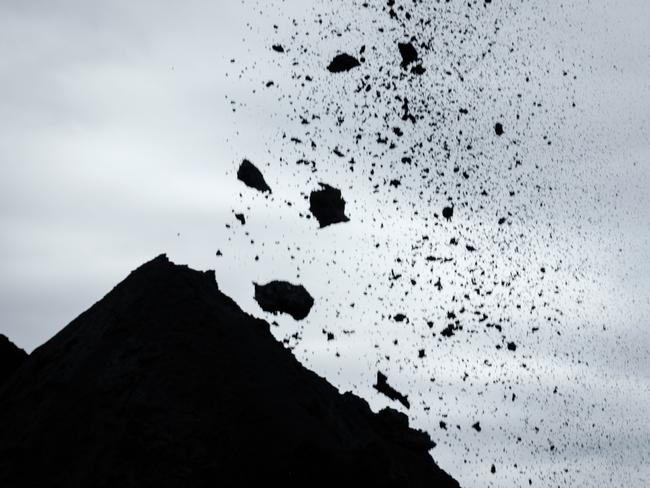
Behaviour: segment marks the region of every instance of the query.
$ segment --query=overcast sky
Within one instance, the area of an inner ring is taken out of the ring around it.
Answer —
[[[274,157],[275,142],[285,123],[276,98],[250,96],[251,80],[288,78],[288,71],[266,60],[274,23],[288,26],[292,18],[308,18],[317,2],[137,1],[37,1],[1,0],[0,13],[0,332],[30,352],[105,294],[134,268],[164,251],[175,261],[201,269],[216,268],[220,287],[250,313],[264,316],[252,299],[252,282],[276,278],[301,279],[318,299],[297,355],[342,388],[355,388],[377,407],[385,404],[372,394],[373,363],[354,360],[372,349],[361,331],[338,362],[325,348],[319,331],[339,315],[335,305],[344,298],[337,286],[349,278],[321,259],[299,269],[289,255],[318,246],[349,270],[359,263],[358,246],[371,232],[358,219],[323,237],[296,223],[287,208],[269,208],[259,196],[246,194],[233,175],[242,156],[265,162]],[[639,486],[648,475],[650,425],[644,410],[649,400],[650,237],[650,91],[650,9],[644,0],[575,2],[561,11],[573,29],[547,28],[547,41],[579,66],[575,88],[582,112],[568,121],[562,137],[572,143],[559,146],[581,158],[557,181],[583,202],[584,221],[576,253],[566,259],[576,267],[585,259],[586,299],[566,317],[570,324],[606,322],[611,333],[603,336],[578,327],[565,331],[570,344],[583,338],[594,369],[585,372],[575,395],[609,402],[606,413],[592,415],[603,434],[614,417],[620,422],[602,436],[611,445],[604,451],[564,453],[586,460],[572,473],[577,486],[595,486],[589,473],[616,469],[629,486]],[[501,427],[515,420],[495,420],[491,441],[460,434],[462,443],[441,445],[434,454],[444,467],[468,486],[476,486],[488,448],[501,450]],[[456,375],[465,367],[440,372],[459,387],[448,394],[457,399],[456,419],[477,413],[479,394],[467,391]],[[534,354],[550,384],[557,378],[558,358],[541,349]],[[347,189],[350,215],[359,215],[373,205],[362,190]],[[245,231],[232,235],[223,225],[232,222],[233,209],[256,215]],[[283,254],[248,242],[264,233],[270,242],[291,236],[291,248]],[[363,326],[368,308],[383,304],[367,301],[365,312],[347,311],[344,319]],[[455,362],[454,354],[474,358],[473,349],[460,347],[433,360]],[[433,431],[439,419],[414,413],[418,425]],[[244,81],[233,75],[232,58],[238,66],[255,66]],[[529,451],[503,454],[504,463],[529,459]],[[518,485],[517,470],[509,466],[513,474],[494,486]],[[500,402],[499,397],[485,399],[487,411]],[[551,4],[540,8],[550,15],[559,14]],[[473,453],[467,466],[463,461],[465,447]],[[322,46],[324,60],[336,47]],[[370,269],[383,264],[367,260],[362,265]],[[559,200],[546,202],[551,209],[565,204]],[[243,105],[233,116],[232,99]],[[217,248],[225,250],[222,260],[215,257]],[[281,321],[282,332],[295,330]],[[548,478],[540,486],[554,486]]]

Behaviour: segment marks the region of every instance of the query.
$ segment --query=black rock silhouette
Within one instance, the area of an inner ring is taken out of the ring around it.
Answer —
[[[342,53],[334,57],[334,58],[328,66],[327,70],[333,73],[338,73],[348,71],[356,67],[360,66],[360,62],[354,57],[346,53]]]
[[[248,160],[244,159],[239,168],[237,174],[237,178],[248,186],[262,192],[267,192],[271,193],[271,189],[266,182],[262,174],[256,166]]]
[[[15,345],[4,335],[0,334],[0,385],[2,385],[27,358],[28,356],[26,352]]]
[[[213,272],[200,272],[170,263],[163,255],[135,270],[109,294],[31,354],[0,390],[0,486],[16,488],[43,486],[58,487],[136,487],[283,486],[287,487],[364,486],[457,487],[458,483],[437,467],[427,452],[433,445],[428,435],[409,428],[406,416],[388,409],[373,415],[367,403],[350,393],[342,394],[326,381],[303,367],[270,333],[268,323],[244,313],[235,302],[220,292]]]
[[[315,216],[319,223],[321,228],[325,227],[329,225],[344,222],[348,222],[349,218],[345,214],[345,201],[342,197],[341,191],[324,183],[320,183],[321,189],[312,192],[310,196],[310,211]]]
[[[314,303],[314,299],[312,297],[302,285],[296,285],[283,281],[273,281],[265,285],[254,284],[255,288],[255,294],[254,298],[263,310],[275,314],[279,312],[288,314],[297,320],[302,320],[308,315]]]
[[[387,377],[381,372],[377,372],[377,382],[373,387],[378,391],[388,397],[389,399],[400,402],[402,405],[408,409],[410,408],[410,404],[408,400],[408,397],[402,394],[389,385],[387,381]]]

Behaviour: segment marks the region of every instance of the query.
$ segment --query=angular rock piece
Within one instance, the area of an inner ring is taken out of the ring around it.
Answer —
[[[373,387],[379,392],[383,394],[393,401],[399,401],[402,405],[408,409],[410,408],[410,404],[408,400],[408,397],[402,394],[389,385],[387,381],[387,377],[381,372],[377,372],[377,382]]]
[[[345,201],[342,197],[341,191],[327,184],[320,183],[321,189],[312,192],[310,196],[310,211],[315,216],[319,223],[321,228],[337,223],[348,222],[349,218],[345,214]]]
[[[0,334],[0,385],[2,385],[27,358],[28,356],[26,352],[15,345],[4,335]]]
[[[0,391],[0,486],[13,488],[52,487],[138,487],[281,486],[290,488],[346,486],[458,488],[458,484],[438,467],[428,453],[432,443],[427,434],[410,429],[406,417],[388,409],[374,415],[365,401],[350,393],[343,394],[318,375],[306,369],[271,333],[269,324],[247,314],[219,290],[213,272],[199,272],[169,262],[163,255],[135,270],[102,299],[29,356]]]
[[[336,55],[327,68],[331,73],[338,73],[348,71],[359,66],[360,66],[360,62],[354,57],[346,53]]]
[[[398,47],[400,54],[402,58],[401,67],[405,70],[409,64],[417,62],[418,57],[417,52],[415,48],[411,42],[406,43],[398,43]]]
[[[266,182],[262,174],[256,166],[248,160],[244,158],[239,168],[237,174],[237,178],[248,186],[262,192],[272,192],[271,189]]]
[[[273,281],[265,285],[261,285],[254,283],[255,289],[255,294],[254,298],[263,310],[274,314],[281,313],[286,313],[292,316],[296,320],[301,320],[307,317],[314,303],[314,299],[302,285],[294,285],[288,282],[282,281]]]

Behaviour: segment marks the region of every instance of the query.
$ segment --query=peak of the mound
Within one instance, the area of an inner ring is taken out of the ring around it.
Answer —
[[[0,385],[2,385],[19,367],[27,358],[27,353],[15,345],[4,335],[0,334]]]
[[[219,291],[213,272],[201,272],[173,264],[163,254],[132,272],[124,281],[35,352],[9,380],[0,396],[0,486],[162,486],[256,486],[264,484],[287,486],[405,486],[456,487],[458,483],[438,468],[427,452],[433,445],[427,434],[410,429],[405,415],[389,409],[374,415],[365,401],[349,393],[343,394],[320,377],[302,366],[271,334],[267,323],[243,312],[236,303]]]

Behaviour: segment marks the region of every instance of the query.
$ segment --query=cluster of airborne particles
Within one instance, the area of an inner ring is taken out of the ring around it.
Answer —
[[[260,265],[271,266],[280,281],[255,285],[255,298],[265,312],[285,312],[300,321],[274,329],[305,363],[315,362],[314,346],[331,361],[341,361],[341,384],[407,411],[416,426],[427,429],[439,446],[432,453],[441,466],[467,486],[570,486],[603,473],[590,473],[579,452],[605,450],[611,442],[608,432],[594,426],[605,418],[604,399],[585,396],[589,363],[588,317],[579,315],[590,281],[582,272],[588,239],[579,218],[587,197],[573,194],[571,182],[581,170],[572,163],[578,155],[562,129],[579,114],[573,85],[581,70],[544,39],[545,12],[522,2],[387,0],[335,2],[284,23],[267,26],[266,50],[250,65],[232,58],[229,76],[253,86],[249,100],[274,101],[283,117],[275,139],[266,142],[268,160],[259,162],[244,152],[235,167],[242,200],[234,209],[227,242],[220,243],[219,255],[242,255],[237,250],[250,242]],[[278,239],[272,221],[249,225],[264,208],[295,218]],[[283,6],[261,1],[251,28],[266,21],[264,11]],[[294,276],[273,262],[273,256],[290,255]],[[235,121],[247,105],[233,97],[229,100]],[[308,334],[313,341],[301,350],[299,346]]]

